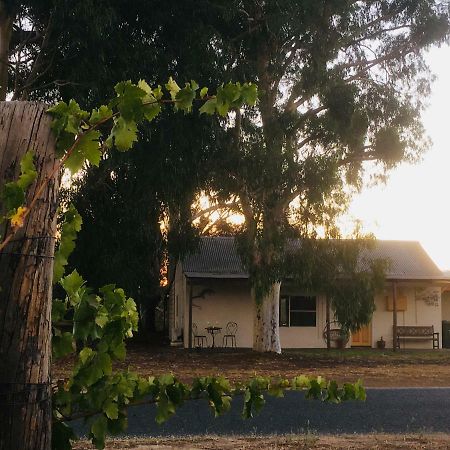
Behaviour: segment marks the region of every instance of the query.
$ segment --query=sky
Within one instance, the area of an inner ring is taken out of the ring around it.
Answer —
[[[450,47],[433,48],[427,55],[428,63],[437,78],[432,87],[432,94],[428,100],[429,106],[423,116],[423,121],[427,134],[432,140],[432,146],[423,156],[423,160],[413,165],[405,163],[392,171],[386,184],[365,189],[353,199],[349,212],[350,218],[358,219],[362,221],[364,231],[373,233],[378,239],[411,240],[419,241],[430,256],[441,270],[450,270],[450,114],[449,110],[450,96]]]

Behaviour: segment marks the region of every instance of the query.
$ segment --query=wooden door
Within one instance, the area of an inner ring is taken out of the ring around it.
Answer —
[[[358,346],[371,347],[372,343],[372,341],[371,337],[372,333],[371,324],[368,324],[368,325],[361,328],[356,332],[352,334],[352,347]]]

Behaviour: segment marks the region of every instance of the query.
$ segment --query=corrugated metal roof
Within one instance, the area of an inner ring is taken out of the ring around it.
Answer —
[[[208,274],[210,277],[214,275],[220,278],[247,278],[248,274],[244,269],[239,255],[235,241],[233,237],[201,237],[199,248],[197,253],[187,256],[183,262],[183,271],[189,276],[196,276],[193,274]]]
[[[399,241],[377,240],[370,247],[363,250],[361,259],[363,268],[370,261],[378,259],[384,259],[389,261],[389,266],[386,275],[386,279],[435,280],[441,280],[446,278],[422,247],[418,241]],[[187,256],[183,262],[183,270],[187,277],[230,278],[247,278],[248,274],[244,269],[237,251],[237,247],[233,237],[202,237],[199,248],[197,253]],[[298,245],[298,242],[294,243],[290,245]]]

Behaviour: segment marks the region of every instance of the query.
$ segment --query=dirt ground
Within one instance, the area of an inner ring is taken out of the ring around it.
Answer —
[[[214,450],[286,450],[301,449],[324,450],[401,450],[405,449],[422,450],[442,450],[450,448],[450,436],[443,434],[418,434],[404,435],[382,434],[354,435],[342,435],[336,436],[328,435],[303,434],[305,435],[291,435],[267,437],[221,437],[209,436],[205,437],[171,438],[159,439],[155,438],[141,439],[132,438],[128,439],[108,440],[106,450],[118,449],[139,450],[186,450],[191,449]],[[93,449],[86,441],[75,443],[74,449],[79,450]]]
[[[219,349],[213,350],[207,349],[188,351],[180,348],[162,347],[154,347],[134,344],[129,347],[126,361],[119,365],[124,368],[129,367],[140,374],[146,376],[173,372],[181,381],[190,382],[193,377],[218,374],[226,376],[232,381],[242,381],[255,375],[291,377],[301,374],[314,376],[321,375],[328,379],[334,379],[340,382],[363,380],[366,387],[441,387],[450,386],[450,350],[402,350],[395,352],[391,350],[361,349],[329,350],[286,350],[281,355],[265,354],[258,354],[246,349],[231,350]],[[54,378],[63,378],[69,374],[71,360],[56,363],[53,369]]]

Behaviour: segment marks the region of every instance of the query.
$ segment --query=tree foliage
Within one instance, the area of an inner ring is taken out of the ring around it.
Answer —
[[[449,29],[448,6],[431,0],[407,2],[397,0],[366,2],[295,1],[225,2],[217,0],[210,3],[216,14],[212,22],[217,50],[228,56],[227,72],[231,78],[256,80],[259,87],[259,102],[253,107],[240,108],[235,117],[226,123],[227,137],[222,141],[224,157],[220,162],[223,170],[212,173],[211,194],[219,204],[239,209],[246,221],[241,251],[249,272],[256,300],[260,302],[273,284],[285,276],[283,259],[286,240],[294,235],[301,238],[339,237],[336,219],[345,209],[351,195],[362,186],[365,175],[381,178],[403,161],[417,161],[428,144],[420,118],[430,87],[431,76],[423,56],[428,47],[447,42]],[[279,351],[269,343],[280,341],[271,335],[265,342],[254,342],[255,349]],[[269,335],[262,328],[258,336]]]

